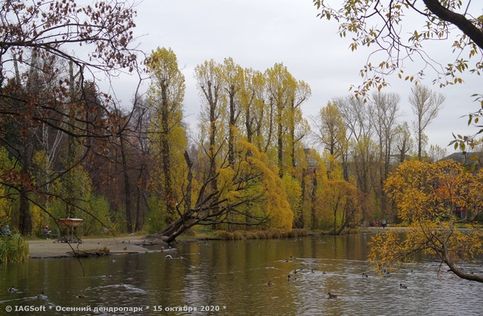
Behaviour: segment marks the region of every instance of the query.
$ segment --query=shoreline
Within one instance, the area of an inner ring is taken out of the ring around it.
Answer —
[[[56,258],[64,258],[73,257],[72,250],[84,252],[88,251],[97,250],[105,248],[109,249],[109,255],[132,254],[137,254],[151,252],[154,251],[144,247],[146,245],[152,245],[153,243],[148,241],[146,237],[142,236],[123,236],[121,237],[84,238],[80,244],[74,243],[69,244],[67,243],[61,243],[54,239],[28,240],[29,250],[29,258],[35,259]]]
[[[98,250],[108,249],[107,255],[139,254],[163,251],[161,250],[167,247],[167,244],[153,235],[142,235],[111,237],[85,237],[80,244],[74,243],[69,244],[59,242],[55,239],[43,239],[27,240],[29,247],[29,258],[34,259],[61,258],[73,258],[72,249],[81,253],[92,253],[92,257],[95,257]],[[217,240],[224,240],[228,241],[239,240],[262,239],[283,239],[298,238],[320,236],[329,236],[331,235],[320,231],[304,231],[304,233],[294,234],[289,233],[280,235],[271,235],[267,237],[263,232],[258,235],[252,231],[245,235],[241,233],[234,238],[233,235],[218,234],[201,234],[197,236],[181,236],[176,242],[189,242]],[[411,227],[361,227],[354,231],[347,234],[372,234],[387,231],[407,232]],[[160,246],[153,250],[152,247],[154,246]]]

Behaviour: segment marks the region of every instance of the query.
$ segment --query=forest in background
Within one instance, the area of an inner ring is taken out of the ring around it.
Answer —
[[[153,52],[144,63],[151,79],[147,93],[134,95],[132,109],[122,109],[91,81],[82,81],[78,67],[72,62],[64,62],[54,56],[38,54],[33,50],[23,57],[29,64],[23,67],[14,59],[14,75],[4,83],[2,105],[0,163],[2,179],[1,219],[3,224],[9,223],[24,234],[39,234],[45,225],[55,227],[57,218],[79,217],[85,220],[82,230],[85,235],[121,232],[177,230],[180,226],[170,225],[179,220],[184,226],[203,225],[209,230],[282,229],[302,228],[340,233],[343,229],[382,221],[399,222],[393,205],[387,198],[382,186],[393,168],[406,160],[436,161],[446,156],[446,150],[428,143],[424,130],[436,116],[444,97],[417,83],[413,86],[410,101],[414,111],[414,122],[399,122],[399,96],[393,93],[375,92],[364,102],[354,97],[337,98],[320,109],[320,115],[310,121],[302,115],[301,107],[310,96],[310,87],[306,82],[296,79],[282,63],[262,71],[242,67],[229,57],[220,63],[209,59],[195,68],[195,75],[199,90],[201,112],[198,135],[190,137],[183,114],[184,77],[179,69],[175,53],[169,49],[162,48]]]
[[[174,51],[162,47],[141,60],[132,47],[135,9],[125,3],[102,2],[92,6],[78,7],[75,1],[58,1],[27,5],[20,1],[8,1],[1,6],[2,19],[11,23],[2,25],[0,93],[0,225],[8,224],[25,235],[38,235],[46,224],[55,228],[58,218],[77,217],[84,219],[82,234],[95,235],[111,232],[158,232],[172,240],[191,227],[203,227],[206,231],[298,228],[340,233],[347,228],[384,221],[401,222],[393,200],[387,198],[384,184],[392,170],[407,160],[436,161],[447,155],[445,149],[431,145],[424,132],[438,112],[444,97],[419,84],[413,84],[410,101],[415,118],[410,122],[399,122],[399,95],[378,90],[359,98],[352,96],[337,98],[321,107],[320,115],[314,118],[303,117],[301,109],[311,94],[309,84],[293,76],[283,63],[276,63],[269,69],[257,70],[240,66],[231,57],[221,61],[207,60],[195,68],[201,112],[198,133],[189,132],[183,113],[185,82]],[[96,72],[114,75],[120,69],[149,74],[149,91],[132,91],[132,105],[122,107],[96,84]],[[65,53],[76,43],[84,43],[92,49],[84,56]],[[470,161],[469,171],[480,163]],[[91,23],[77,23],[79,17]]]

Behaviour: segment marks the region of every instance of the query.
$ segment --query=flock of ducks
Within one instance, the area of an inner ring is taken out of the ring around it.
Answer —
[[[296,269],[292,272],[287,275],[287,281],[296,280],[296,273],[305,269]],[[37,299],[42,300],[46,300],[47,296],[45,294],[43,290],[41,293],[37,295]],[[7,291],[11,294],[19,293],[19,290],[13,287],[9,287]],[[328,299],[337,299],[338,295],[335,294],[328,291]],[[294,261],[295,257],[291,256],[283,261],[287,262]],[[400,289],[408,289],[407,285],[400,283],[399,285]],[[361,276],[364,278],[368,278],[370,276],[366,272],[362,272]],[[170,254],[168,254],[164,257],[167,259],[176,259]],[[385,269],[383,271],[383,275],[388,277],[389,272]],[[274,284],[270,279],[267,283],[267,286],[270,287]],[[309,272],[314,273],[315,271],[312,267]],[[77,298],[83,298],[84,296],[78,294]],[[322,270],[322,274],[326,274],[326,272]],[[115,262],[114,258],[112,261]]]
[[[292,272],[290,272],[287,276],[287,281],[296,280],[296,273],[305,269],[301,268],[300,269],[296,269]],[[328,299],[337,299],[339,296],[329,291],[328,292]],[[389,270],[383,269],[383,276],[387,278],[390,274]],[[291,256],[290,257],[284,260],[284,262],[289,262],[294,261],[295,257]],[[399,283],[399,288],[402,289],[408,289],[407,285],[403,284],[404,283]],[[364,278],[369,278],[369,276],[366,272],[362,272],[361,277]],[[271,287],[274,283],[270,280],[266,283],[268,287]],[[311,274],[315,271],[312,267],[310,270]],[[322,270],[322,274],[326,274],[326,272]],[[413,270],[410,271],[413,272]]]

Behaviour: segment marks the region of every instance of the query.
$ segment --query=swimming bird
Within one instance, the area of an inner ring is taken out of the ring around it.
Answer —
[[[407,289],[407,286],[401,283],[400,284],[400,288],[403,289]]]
[[[47,300],[48,296],[47,298],[47,294],[46,296],[43,290],[40,295],[39,293],[37,296],[37,299],[42,300]]]
[[[337,295],[332,293],[329,291],[328,294],[328,298],[331,299],[336,299],[337,297]]]
[[[269,280],[267,283],[267,286],[271,287],[272,285],[272,281]]]
[[[11,288],[8,288],[8,293],[9,293],[13,294],[18,292],[19,291],[15,288],[13,287],[9,287]]]
[[[364,272],[362,273],[362,277],[368,278],[368,274]]]

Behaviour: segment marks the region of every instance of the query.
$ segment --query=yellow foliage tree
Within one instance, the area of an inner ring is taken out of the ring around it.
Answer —
[[[259,151],[255,145],[242,140],[237,142],[238,155],[245,158],[240,160],[240,165],[237,171],[230,168],[225,168],[224,174],[222,187],[226,188],[227,194],[230,198],[230,203],[236,203],[241,200],[256,197],[251,203],[250,208],[261,210],[261,214],[252,214],[255,215],[261,215],[268,218],[268,226],[272,228],[287,229],[291,229],[294,215],[286,191],[296,191],[294,197],[300,195],[297,190],[299,190],[299,186],[292,183],[291,185],[285,182],[277,175],[277,171],[270,167],[268,158],[265,154]],[[240,190],[239,184],[241,179],[248,179],[253,178],[244,188],[244,190]],[[227,179],[226,175],[230,175]],[[290,190],[287,186],[290,186]]]
[[[178,67],[176,54],[170,49],[164,48],[159,48],[152,52],[146,61],[151,77],[151,84],[148,93],[148,102],[153,114],[150,126],[150,135],[151,147],[155,153],[156,162],[151,181],[151,186],[160,192],[164,202],[167,223],[172,222],[176,216],[175,207],[182,194],[179,189],[182,185],[180,181],[185,170],[185,166],[183,162],[183,153],[187,146],[187,139],[185,127],[182,121],[183,117],[182,105],[185,89],[185,79]]]
[[[319,205],[321,205],[318,215],[320,220],[324,223],[323,227],[331,226],[331,233],[337,235],[344,231],[344,229],[356,223],[360,216],[360,211],[359,192],[355,186],[355,185],[343,180],[328,180],[325,186],[322,187],[318,196]]]
[[[477,217],[483,208],[482,187],[483,171],[473,174],[465,170],[463,166],[455,162],[447,160],[434,163],[415,161],[407,161],[400,165],[389,177],[385,183],[385,190],[387,194],[395,203],[398,209],[398,215],[401,219],[409,224],[409,231],[404,238],[399,236],[394,232],[383,233],[374,237],[371,244],[370,260],[374,262],[379,269],[401,262],[413,259],[417,253],[423,253],[436,257],[458,276],[468,280],[483,282],[483,277],[475,274],[465,272],[457,266],[458,261],[471,259],[483,253],[482,242],[483,234],[479,228],[458,229],[454,224],[460,220],[459,215],[463,210],[471,220]]]

